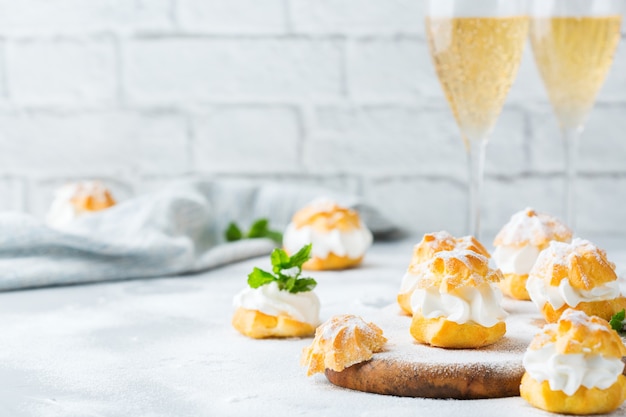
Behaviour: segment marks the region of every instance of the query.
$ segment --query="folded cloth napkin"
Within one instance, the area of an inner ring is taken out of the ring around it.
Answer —
[[[363,204],[354,196],[339,195],[320,188],[287,186],[278,184],[256,184],[238,181],[196,181],[176,184],[155,193],[128,200],[109,209],[80,217],[65,231],[52,229],[33,217],[22,213],[0,213],[0,290],[10,290],[48,286],[173,275],[200,271],[268,253],[277,245],[269,239],[251,239],[227,243],[223,235],[229,222],[234,221],[246,227],[258,218],[266,217],[272,229],[283,230],[297,210],[315,198],[327,196],[341,204],[358,209],[364,221],[375,235],[392,233],[397,229],[372,208]]]

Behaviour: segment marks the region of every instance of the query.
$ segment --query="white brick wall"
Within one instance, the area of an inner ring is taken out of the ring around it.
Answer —
[[[94,177],[106,180],[121,199],[153,190],[174,179],[183,177],[238,178],[321,185],[362,195],[400,223],[420,232],[443,228],[462,234],[465,222],[466,158],[459,134],[432,67],[424,34],[422,1],[409,0],[0,0],[0,210],[24,210],[43,216],[55,187],[69,180]],[[489,145],[483,213],[485,230],[493,233],[515,211],[529,205],[561,215],[563,152],[557,126],[528,48],[519,75]],[[626,235],[626,83],[626,38],[584,134],[580,155],[579,233],[608,233]]]
[[[286,107],[254,106],[243,107],[237,106],[222,106],[211,111],[195,113],[193,117],[193,136],[194,140],[193,163],[196,172],[205,173],[298,173],[298,152],[300,129],[299,113],[296,109]]]
[[[288,27],[287,10],[284,0],[178,0],[176,10],[179,26],[182,30],[193,33],[242,34],[259,34],[263,33],[276,34],[282,34],[286,32]]]
[[[44,34],[77,34],[111,31],[128,32],[135,32],[139,30],[167,30],[172,28],[174,23],[172,17],[172,0],[18,0],[0,0],[0,32],[7,35],[30,36],[36,36]]]
[[[301,38],[239,38],[235,39],[175,38],[164,39],[160,37],[131,41],[125,53],[125,86],[130,100],[139,103],[166,103],[174,102],[182,104],[215,100],[231,101],[238,98],[246,100],[300,100],[310,98],[340,98],[342,87],[341,64],[342,49],[340,44],[332,39],[313,40]]]
[[[10,81],[8,94],[16,105],[39,106],[70,105],[80,107],[114,104],[117,95],[116,54],[113,39],[80,39],[62,38],[58,39],[17,40],[9,42],[6,49],[6,64],[7,77]]]
[[[422,3],[418,1],[409,0],[291,0],[290,5],[293,28],[296,32],[315,33],[323,33],[372,34],[421,33],[421,22],[423,18]]]

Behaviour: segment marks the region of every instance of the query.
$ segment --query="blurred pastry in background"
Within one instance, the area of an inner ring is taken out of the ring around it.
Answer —
[[[79,217],[87,213],[97,212],[114,206],[116,202],[112,195],[111,191],[102,183],[98,181],[82,181],[64,185],[55,192],[55,196],[46,217],[46,223],[51,227],[61,229],[69,224]]]
[[[327,199],[319,199],[314,201],[295,213],[283,236],[283,246],[288,254],[292,254],[304,245],[311,243],[313,247],[311,254],[312,258],[304,264],[303,269],[312,270],[333,270],[349,268],[358,265],[362,260],[365,253],[372,243],[373,239],[372,234],[361,220],[358,212],[352,209],[340,206],[334,201]]]
[[[498,268],[502,271],[504,278],[499,284],[504,294],[518,300],[531,300],[526,288],[526,280],[541,251],[547,247],[551,241],[570,242],[572,237],[572,231],[563,223],[556,218],[547,214],[537,212],[531,208],[527,208],[514,214],[509,221],[502,228],[495,238],[493,258]]]
[[[490,255],[483,245],[473,236],[465,236],[460,238],[456,238],[446,231],[425,234],[420,242],[414,247],[412,257],[408,269],[403,278],[400,290],[397,296],[398,305],[408,314],[412,314],[411,303],[411,297],[417,285],[419,280],[428,270],[425,266],[433,257],[437,252],[455,250],[453,249],[471,250],[489,259]]]
[[[534,338],[524,356],[523,363],[526,371],[522,378],[520,389],[521,397],[537,408],[557,413],[581,415],[607,413],[619,407],[626,398],[626,377],[622,375],[624,368],[622,357],[626,355],[626,349],[619,335],[610,327],[608,322],[598,317],[590,317],[581,311],[567,309],[556,323],[546,325]]]
[[[584,311],[587,315],[596,315],[608,321],[615,314],[626,308],[626,299],[621,293],[619,282],[615,270],[615,265],[607,259],[606,253],[587,240],[576,238],[570,244],[554,241],[540,254],[527,280],[527,290],[532,300],[549,323],[556,322],[564,311],[568,308]]]

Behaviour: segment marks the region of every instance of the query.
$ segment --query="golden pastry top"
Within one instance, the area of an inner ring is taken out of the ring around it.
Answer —
[[[550,241],[570,242],[573,233],[567,226],[558,219],[548,214],[538,212],[531,208],[526,209],[516,213],[512,216],[508,223],[504,225],[494,240],[494,246],[501,246],[522,247],[530,244],[541,250],[548,246]]]
[[[572,287],[583,290],[588,290],[605,283],[617,280],[614,264],[608,260],[605,251],[597,247],[589,241],[577,238],[573,240],[571,244],[559,242],[552,242],[539,256],[532,270],[530,275],[544,279],[549,285],[558,286],[563,278],[567,278]]]
[[[360,317],[353,315],[341,315],[333,317],[317,328],[312,345],[303,349],[301,362],[307,369],[307,376],[330,369],[339,372],[348,367],[371,359],[374,353],[381,351],[383,346],[387,341],[379,327],[372,323],[367,323]]]
[[[477,287],[484,283],[493,283],[498,282],[503,279],[503,275],[499,269],[493,269],[489,267],[489,261],[487,257],[473,251],[464,249],[457,249],[450,251],[443,251],[435,253],[430,261],[423,265],[422,276],[417,284],[417,288],[427,288],[438,287],[440,292],[451,292],[460,287]]]
[[[348,231],[358,229],[361,225],[359,214],[355,210],[340,206],[334,201],[324,199],[314,201],[295,213],[291,221],[297,229],[307,226],[320,231],[327,232],[336,229],[343,231]]]
[[[549,343],[555,343],[557,353],[564,354],[591,353],[600,354],[607,357],[621,358],[626,355],[626,349],[619,335],[612,329],[607,321],[595,316],[589,316],[582,311],[571,309],[567,309],[561,316],[557,323],[547,324],[534,338],[529,346],[529,350],[538,350]]]
[[[95,181],[93,182],[82,182],[75,184],[73,193],[70,199],[70,203],[74,206],[76,210],[84,212],[93,212],[102,210],[114,206],[116,203],[109,190],[100,182]]]
[[[470,250],[489,258],[490,254],[482,244],[474,236],[467,236],[456,238],[446,231],[425,234],[420,242],[414,247],[411,261],[409,267],[409,272],[415,274],[421,272],[422,268],[420,265],[432,259],[435,253],[442,251],[451,251],[457,249]]]

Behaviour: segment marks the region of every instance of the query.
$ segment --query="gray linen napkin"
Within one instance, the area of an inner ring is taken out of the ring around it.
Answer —
[[[247,228],[253,220],[262,217],[268,218],[273,229],[284,230],[294,212],[315,198],[325,196],[335,199],[342,205],[353,207],[360,211],[364,221],[375,235],[391,233],[397,229],[372,208],[363,204],[354,196],[339,195],[320,188],[287,186],[278,184],[257,184],[239,181],[196,181],[172,185],[158,192],[129,200],[104,211],[79,217],[65,232],[52,229],[33,217],[22,213],[0,213],[0,291],[49,286],[172,275],[200,271],[268,253],[277,245],[267,239],[252,239],[228,243],[224,241],[223,233],[230,221],[235,221]]]

